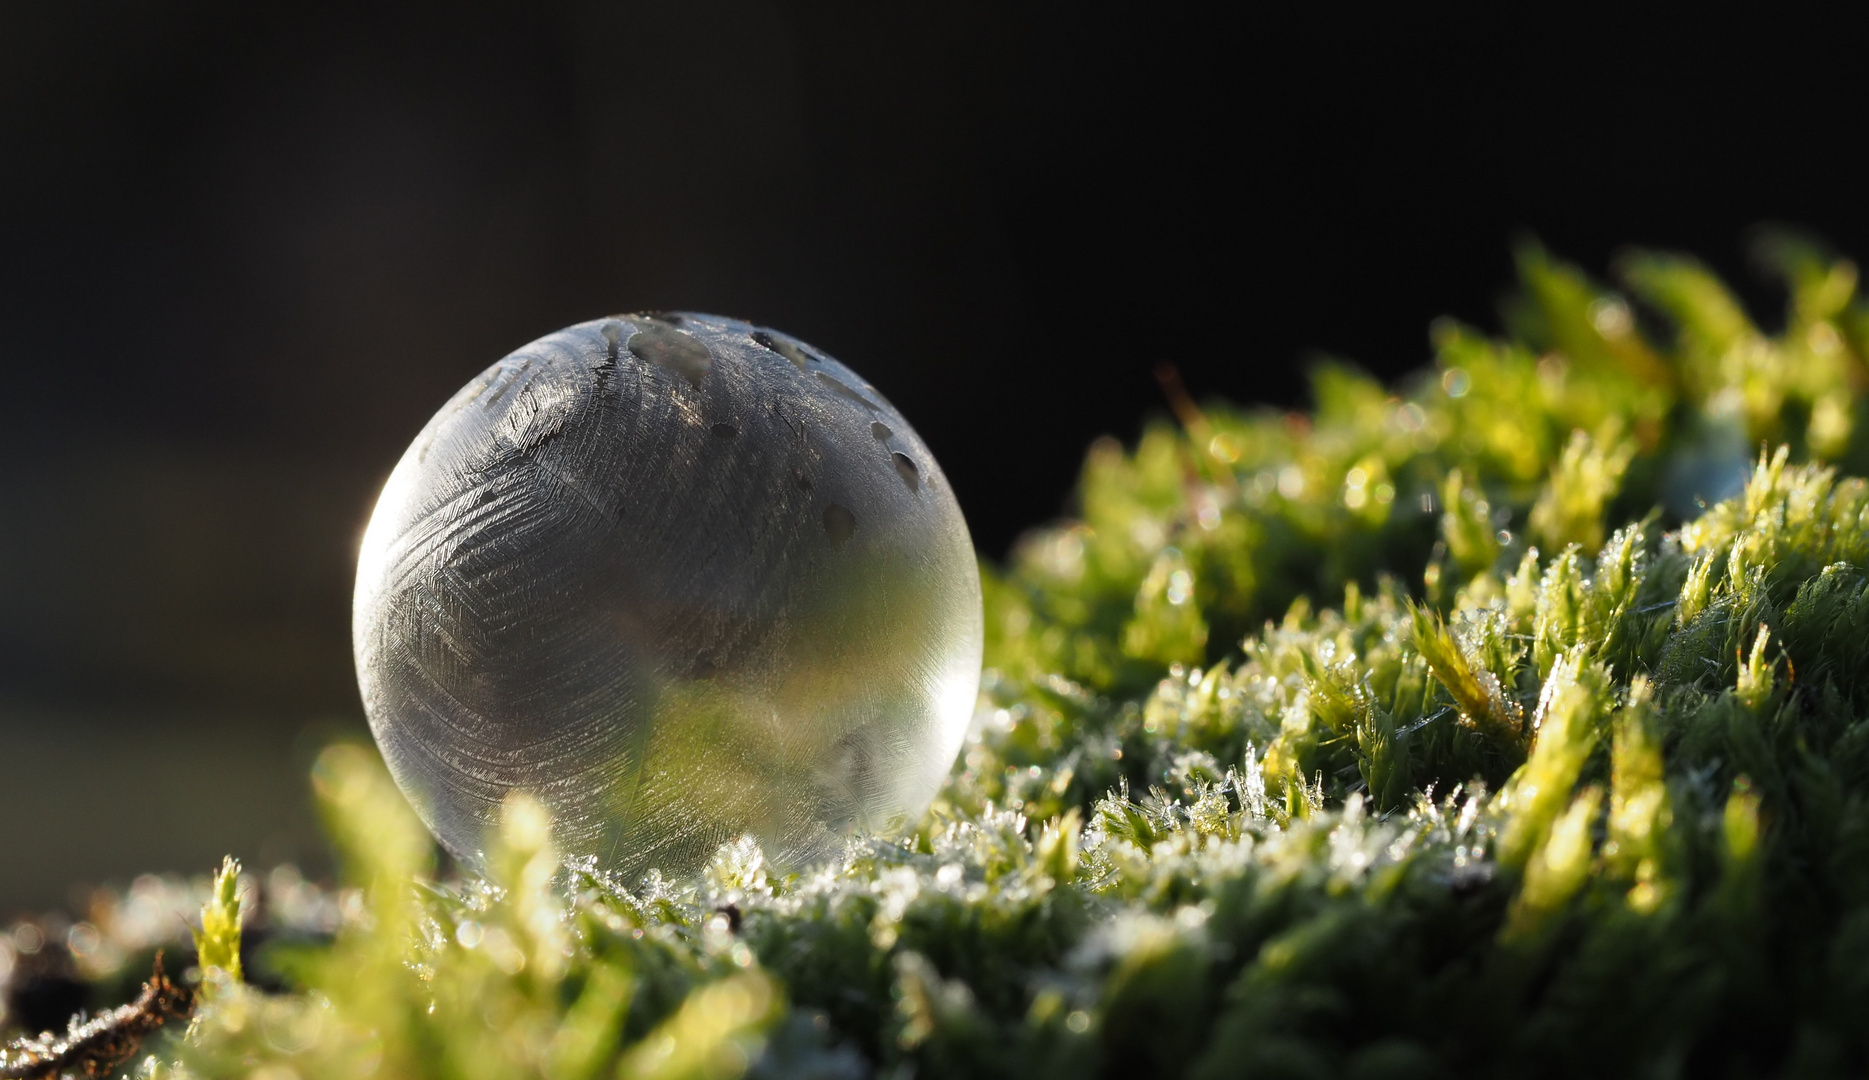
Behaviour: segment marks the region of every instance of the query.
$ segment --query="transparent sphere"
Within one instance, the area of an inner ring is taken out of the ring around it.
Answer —
[[[391,475],[364,536],[354,606],[354,649],[369,723],[393,774],[435,835],[455,854],[475,863],[504,798],[515,788],[535,793],[554,813],[560,850],[623,873],[697,868],[722,843],[750,833],[782,861],[827,854],[851,829],[876,830],[920,815],[936,793],[966,734],[983,655],[980,583],[967,526],[931,453],[895,408],[850,369],[790,337],[725,318],[687,313],[618,317],[576,325],[518,350],[463,388],[423,430]]]

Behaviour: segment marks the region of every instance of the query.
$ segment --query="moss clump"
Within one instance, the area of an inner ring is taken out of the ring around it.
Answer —
[[[1104,441],[1091,450],[1078,519],[1035,532],[987,583],[988,665],[978,727],[938,804],[911,838],[855,842],[838,864],[780,874],[748,843],[725,848],[700,880],[623,882],[555,860],[535,803],[510,802],[490,884],[426,885],[426,839],[367,750],[336,748],[316,776],[358,897],[332,943],[273,958],[302,990],[271,995],[227,981],[179,1037],[140,1065],[145,1075],[350,1077],[1334,1075],[1857,1073],[1869,1063],[1869,660],[1869,484],[1840,475],[1868,471],[1869,313],[1856,301],[1854,267],[1790,237],[1762,245],[1791,294],[1783,332],[1762,333],[1711,275],[1681,257],[1631,257],[1620,295],[1528,247],[1505,338],[1437,324],[1437,366],[1394,392],[1341,366],[1321,369],[1310,416],[1181,406],[1179,424],[1149,427],[1133,452]]]

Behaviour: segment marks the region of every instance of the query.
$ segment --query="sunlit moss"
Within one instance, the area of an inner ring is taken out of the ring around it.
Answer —
[[[1076,518],[1036,530],[985,580],[989,655],[976,727],[933,811],[910,835],[852,841],[841,858],[807,869],[774,867],[750,840],[726,846],[700,878],[618,880],[556,861],[536,802],[516,797],[489,848],[495,883],[432,884],[422,832],[366,750],[339,747],[321,759],[315,781],[361,904],[331,945],[280,959],[299,990],[276,996],[235,984],[144,1066],[150,1075],[348,1077],[1328,1075],[1852,1074],[1869,1066],[1869,581],[1869,491],[1862,400],[1869,326],[1853,266],[1796,237],[1770,236],[1760,249],[1790,293],[1783,332],[1767,333],[1703,267],[1676,256],[1631,255],[1616,291],[1528,246],[1503,339],[1445,321],[1434,328],[1435,366],[1392,390],[1340,365],[1318,372],[1315,412],[1303,416],[1176,401],[1177,423],[1153,423],[1133,449],[1099,441],[1085,466]]]
[[[202,930],[194,936],[198,964],[206,971],[216,971],[236,983],[242,979],[243,972],[240,954],[241,930],[241,904],[239,895],[240,863],[229,856],[213,879],[210,898],[202,912]]]

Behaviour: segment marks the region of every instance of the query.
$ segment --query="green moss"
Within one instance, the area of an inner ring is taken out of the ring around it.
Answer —
[[[619,882],[586,867],[561,872],[534,802],[510,802],[490,884],[422,885],[429,846],[371,753],[338,747],[320,762],[317,783],[360,901],[331,945],[299,953],[288,966],[303,991],[273,996],[233,983],[142,1067],[149,1076],[244,1076],[269,1063],[304,1077],[720,1076],[1473,1075],[1853,1073],[1869,1063],[1869,601],[1869,491],[1863,406],[1869,324],[1850,264],[1782,235],[1761,247],[1791,293],[1783,332],[1761,332],[1713,275],[1677,255],[1628,258],[1619,294],[1528,246],[1506,339],[1437,323],[1435,366],[1392,391],[1342,366],[1317,373],[1315,413],[1299,416],[1210,404],[1149,428],[1133,451],[1100,441],[1085,464],[1078,518],[1038,530],[985,579],[989,651],[978,725],[937,805],[911,838],[854,842],[840,863],[781,874],[748,842],[724,849],[702,880]]]
[[[212,881],[210,899],[202,911],[202,931],[193,935],[198,965],[205,970],[218,970],[227,979],[237,983],[243,978],[240,950],[242,937],[239,886],[241,870],[239,861],[228,856]]]

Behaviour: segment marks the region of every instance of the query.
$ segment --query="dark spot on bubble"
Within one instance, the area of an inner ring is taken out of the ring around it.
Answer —
[[[710,679],[714,677],[718,669],[714,660],[710,657],[703,656],[697,660],[691,671],[691,678],[698,679]]]
[[[739,433],[737,427],[730,423],[723,422],[714,424],[711,429],[713,435],[722,438],[733,438]]]
[[[755,331],[751,336],[754,342],[764,348],[785,357],[801,372],[807,371],[809,363],[821,363],[822,361],[805,350],[790,342],[773,336],[764,331]]]
[[[741,909],[735,904],[730,902],[715,909],[716,913],[724,915],[728,923],[729,931],[734,934],[739,934],[742,925],[743,915]]]
[[[841,544],[849,539],[856,529],[856,519],[850,510],[836,503],[827,504],[823,517],[823,525],[826,532],[834,543]]]
[[[886,440],[892,436],[892,430],[881,422],[872,422],[871,427],[871,433],[878,440]]]
[[[877,407],[860,393],[830,375],[821,371],[816,374],[817,379],[831,391],[871,411],[877,411]]]
[[[892,463],[897,473],[911,491],[918,490],[920,483],[919,471],[914,462],[906,454],[896,452],[891,455]]]
[[[641,360],[681,376],[697,389],[711,369],[713,360],[706,346],[687,334],[661,323],[635,319],[637,330],[628,340],[629,351]]]
[[[685,320],[680,314],[674,313],[657,311],[644,313],[642,317],[672,326],[678,326],[683,324]]]
[[[801,474],[796,477],[796,485],[800,490],[809,491],[813,489],[813,483],[809,477]]]

